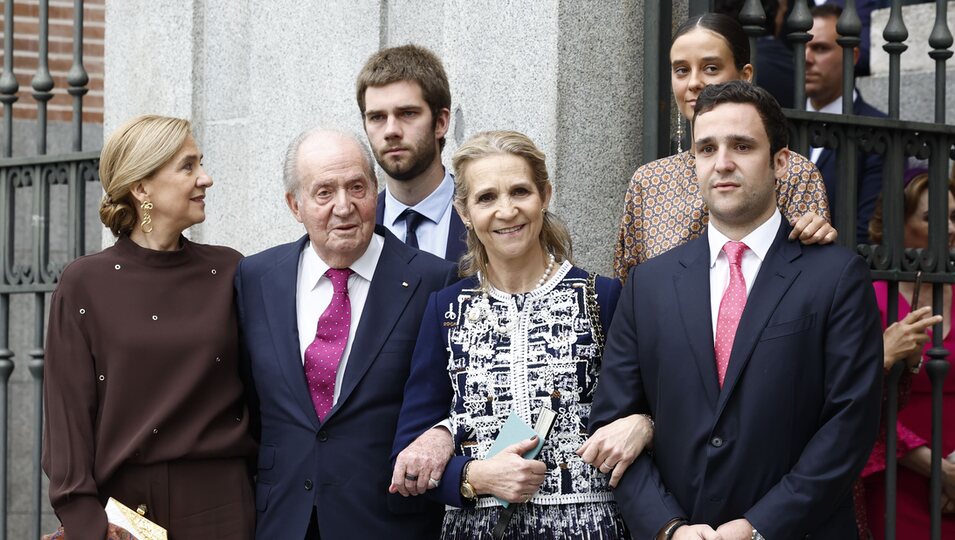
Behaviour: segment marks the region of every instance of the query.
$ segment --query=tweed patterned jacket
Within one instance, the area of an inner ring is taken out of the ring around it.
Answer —
[[[599,372],[601,345],[595,342],[592,326],[593,317],[586,296],[588,274],[565,261],[545,285],[529,293],[514,295],[492,289],[488,291],[465,286],[447,308],[446,342],[448,350],[448,371],[454,391],[454,400],[450,412],[452,430],[459,445],[458,453],[474,458],[485,458],[504,421],[513,409],[532,426],[541,406],[546,405],[558,413],[556,423],[539,456],[548,466],[547,478],[532,500],[535,504],[559,504],[610,501],[612,497],[606,474],[583,462],[575,452],[587,438],[587,423]],[[613,282],[612,300],[597,294],[597,302],[601,309],[619,295],[619,284]],[[476,506],[486,507],[500,504],[492,497],[480,497]]]
[[[708,215],[697,181],[694,157],[688,150],[641,166],[633,175],[625,199],[625,209],[622,217],[614,259],[614,273],[622,280],[626,280],[630,268],[700,236],[705,229]],[[806,213],[812,212],[830,220],[828,200],[822,176],[812,162],[793,151],[790,158],[788,171],[777,179],[777,204],[784,217],[791,223]]]

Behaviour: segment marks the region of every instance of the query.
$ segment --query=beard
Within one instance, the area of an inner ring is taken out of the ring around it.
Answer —
[[[389,177],[398,181],[409,181],[414,179],[421,175],[433,162],[437,154],[437,150],[433,141],[425,141],[424,144],[416,144],[406,149],[409,153],[408,159],[396,162],[383,159],[382,153],[377,151],[375,153],[376,160]]]

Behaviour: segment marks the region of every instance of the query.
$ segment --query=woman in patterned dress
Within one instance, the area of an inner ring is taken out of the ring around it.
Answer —
[[[620,226],[614,259],[614,272],[624,281],[632,267],[699,236],[704,231],[708,214],[698,188],[693,153],[691,149],[642,165],[633,175],[625,199],[625,209]],[[687,20],[675,33],[670,50],[671,82],[674,98],[682,117],[691,120],[697,96],[704,86],[739,79],[751,81],[753,76],[748,38],[737,21],[725,15],[709,13]],[[814,164],[801,155],[793,153],[787,170],[777,181],[777,203],[783,215],[795,227],[790,238],[798,238],[804,243],[829,243],[836,239],[836,231],[828,223],[829,213],[824,182]]]
[[[621,287],[617,280],[589,273],[571,264],[571,240],[565,227],[548,209],[552,192],[542,152],[525,136],[517,132],[497,131],[476,134],[454,154],[455,204],[468,230],[468,251],[461,262],[462,281],[431,296],[418,338],[397,431],[394,487],[404,495],[420,493],[425,481],[430,483],[429,495],[448,505],[442,535],[446,539],[488,538],[503,512],[501,501],[518,504],[506,529],[506,539],[622,539],[630,537],[612,496],[609,474],[586,464],[577,453],[587,437],[587,422],[599,371],[604,329],[608,327]],[[557,412],[557,419],[536,460],[521,457],[538,443],[532,438],[513,444],[492,457],[487,454],[507,417],[513,413],[533,427],[543,405]],[[453,440],[453,455],[443,471],[426,468],[409,456],[432,435],[433,447],[442,448],[441,438]],[[646,417],[634,416],[623,420],[634,435],[628,454],[636,456],[653,434]],[[407,443],[425,433],[407,449]]]

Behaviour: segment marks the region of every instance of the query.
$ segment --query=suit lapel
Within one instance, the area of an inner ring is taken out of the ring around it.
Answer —
[[[684,269],[673,276],[673,280],[678,304],[678,309],[683,323],[686,339],[690,346],[709,405],[715,407],[719,393],[719,389],[715,364],[710,303],[709,258],[708,236],[705,232],[699,239],[689,244],[685,256],[680,262]]]
[[[275,266],[261,277],[261,287],[268,325],[275,353],[275,359],[289,387],[292,398],[302,408],[305,415],[317,429],[318,421],[309,393],[300,352],[296,310],[297,279],[299,255],[308,245],[308,237],[306,236],[291,248],[286,255],[279,260]]]
[[[416,256],[416,251],[406,247],[390,233],[380,226],[375,230],[386,238],[382,252],[374,273],[347,363],[338,400],[326,419],[331,419],[340,407],[347,402],[350,395],[375,360],[420,284],[420,276],[409,267],[410,260]]]
[[[384,190],[378,194],[376,209],[376,224],[381,225],[386,225],[383,223],[384,217],[384,205],[385,201]]]
[[[783,222],[780,226],[775,240],[761,266],[749,295],[735,337],[727,371],[717,408],[717,416],[722,412],[736,385],[751,357],[759,338],[782,298],[789,289],[800,271],[791,264],[801,253],[801,245],[797,242],[788,241],[789,226]]]

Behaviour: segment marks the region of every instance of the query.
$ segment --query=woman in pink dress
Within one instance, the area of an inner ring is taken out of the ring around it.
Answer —
[[[904,375],[900,385],[904,406],[899,410],[897,428],[898,467],[896,506],[897,525],[896,537],[901,539],[928,538],[930,534],[930,500],[929,480],[932,456],[929,447],[932,419],[931,382],[925,370],[919,369],[923,352],[931,346],[931,329],[920,330],[938,322],[938,317],[931,317],[932,284],[922,284],[917,306],[909,305],[914,292],[914,283],[899,282],[898,322],[888,327],[885,334],[885,357],[887,369],[896,361],[905,360],[910,368]],[[955,461],[943,458],[955,452],[955,380],[950,372],[943,385],[943,407],[942,462],[942,538],[955,538]],[[923,170],[908,172],[904,195],[904,243],[907,248],[926,248],[928,244],[928,174]],[[864,499],[868,525],[874,539],[879,540],[885,537],[885,445],[883,436],[877,444],[863,473]],[[952,286],[945,286],[942,310],[943,334],[943,347],[950,352],[948,362],[955,353],[955,332],[951,331],[953,317]],[[955,247],[955,181],[950,181],[948,197],[949,220],[948,227],[949,249]],[[885,326],[887,320],[888,283],[881,281],[873,284]],[[882,236],[882,210],[878,203],[869,228],[871,241],[880,243]],[[909,390],[906,402],[904,390],[907,386]]]

